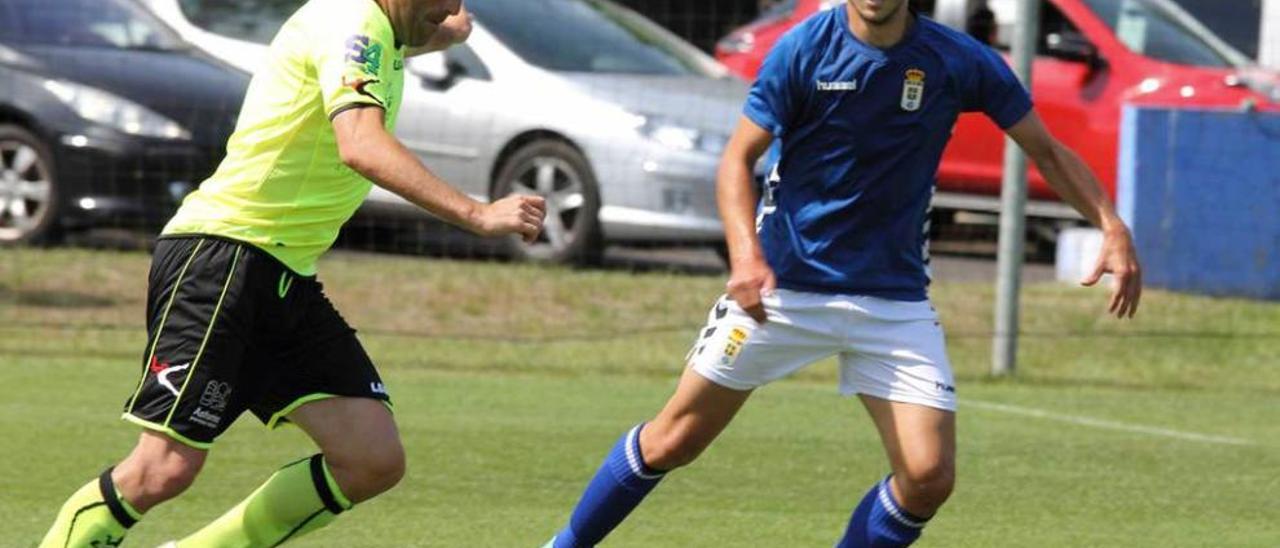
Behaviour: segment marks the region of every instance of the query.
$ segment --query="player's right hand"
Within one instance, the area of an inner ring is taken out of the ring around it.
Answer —
[[[533,243],[542,229],[546,213],[545,199],[539,196],[525,195],[511,195],[494,202],[482,205],[478,211],[476,223],[476,231],[479,235],[492,237],[519,234],[526,243]]]
[[[731,274],[726,286],[728,295],[750,316],[758,323],[762,324],[767,321],[767,315],[762,302],[763,297],[772,295],[776,287],[776,280],[773,271],[763,258],[753,258],[735,262],[731,267]]]

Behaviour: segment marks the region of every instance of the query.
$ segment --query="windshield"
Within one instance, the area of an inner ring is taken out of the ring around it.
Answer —
[[[1262,0],[1177,0],[1178,5],[1185,10],[1234,48],[1251,59],[1258,59],[1260,41]]]
[[[1243,66],[1248,63],[1243,55],[1228,46],[1180,8],[1167,2],[1155,0],[1085,0],[1089,6],[1112,30],[1120,41],[1133,52],[1159,60],[1177,64],[1226,68]]]
[[[185,45],[175,34],[142,8],[129,1],[115,0],[9,0],[0,5],[0,39],[27,45],[46,45],[167,51],[184,49]]]
[[[791,17],[797,6],[797,0],[781,0],[763,10],[754,22],[778,20]]]
[[[184,15],[192,24],[206,31],[231,38],[268,45],[287,19],[303,4],[305,0],[178,0]]]
[[[632,11],[605,0],[468,0],[465,4],[480,24],[527,62],[549,70],[574,72],[718,76],[722,75],[717,63],[691,45]]]

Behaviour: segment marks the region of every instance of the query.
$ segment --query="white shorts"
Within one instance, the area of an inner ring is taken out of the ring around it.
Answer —
[[[954,380],[945,349],[945,338],[936,313],[929,301],[907,302],[864,296],[819,294],[780,289],[762,300],[769,320],[759,325],[731,299],[722,296],[709,314],[708,322],[686,359],[693,369],[712,382],[736,390],[751,390],[786,376],[814,362],[833,355],[839,355],[840,390],[844,395],[863,394],[887,400],[918,404],[949,411],[956,410]]]

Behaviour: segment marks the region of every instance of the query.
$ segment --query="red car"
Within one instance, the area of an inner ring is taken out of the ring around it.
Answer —
[[[1037,54],[1033,69],[1033,96],[1041,115],[1055,135],[1083,156],[1114,198],[1121,109],[1124,104],[1187,106],[1280,110],[1280,91],[1276,74],[1264,72],[1169,0],[1044,0]],[[938,170],[939,187],[935,205],[944,210],[997,211],[1002,168],[1004,134],[981,114],[962,114]],[[753,80],[766,53],[784,32],[819,10],[842,4],[845,0],[785,0],[755,22],[728,35],[717,45],[717,58],[744,79]],[[911,0],[917,10],[1003,50],[1012,34],[1015,0]],[[1031,169],[1028,215],[1048,219],[1079,219],[1076,213],[1058,200],[1037,170]]]

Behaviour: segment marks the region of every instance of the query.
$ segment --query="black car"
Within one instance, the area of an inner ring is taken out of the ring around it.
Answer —
[[[248,75],[193,50],[134,0],[0,0],[0,243],[52,241],[68,229],[96,226],[156,227],[169,218],[184,195],[212,172],[223,156],[248,84]]]

